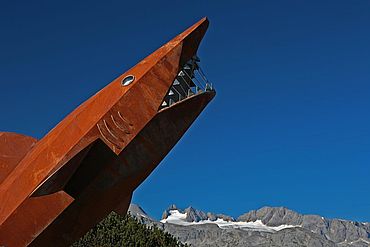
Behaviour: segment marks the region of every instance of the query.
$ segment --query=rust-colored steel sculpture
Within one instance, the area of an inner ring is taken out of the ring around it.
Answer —
[[[43,138],[38,141],[33,138],[12,133],[0,132],[0,246],[14,247],[23,246],[68,246],[84,234],[113,210],[122,214],[126,214],[134,190],[147,177],[178,141],[209,102],[215,95],[215,91],[205,78],[196,55],[199,44],[205,33],[208,26],[208,20],[204,18],[160,48],[128,71],[120,76],[72,112]]]

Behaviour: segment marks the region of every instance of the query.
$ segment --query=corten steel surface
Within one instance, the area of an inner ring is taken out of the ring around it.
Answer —
[[[147,177],[178,141],[215,94],[214,90],[205,91],[191,96],[168,107],[161,109],[162,102],[183,65],[195,55],[208,26],[208,20],[204,18],[160,48],[128,71],[120,76],[76,109],[39,141],[33,138],[11,133],[0,133],[0,246],[68,246],[89,230],[113,210],[122,214],[126,214],[133,190]],[[131,74],[136,78],[130,85],[122,86],[122,80]]]

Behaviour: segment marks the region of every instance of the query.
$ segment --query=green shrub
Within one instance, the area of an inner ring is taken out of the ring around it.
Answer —
[[[157,246],[166,247],[188,247],[188,245],[180,242],[173,236],[155,226],[149,227],[141,223],[132,216],[128,215],[124,217],[113,212],[109,215],[77,242],[72,245],[72,247],[159,247]]]

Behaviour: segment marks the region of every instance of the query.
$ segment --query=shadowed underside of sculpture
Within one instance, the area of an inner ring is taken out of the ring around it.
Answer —
[[[128,71],[117,78],[71,113],[43,138],[38,141],[32,138],[12,133],[0,133],[0,246],[51,246],[68,246],[79,238],[113,210],[125,215],[133,192],[146,178],[174,146],[213,97],[215,92],[199,66],[199,60],[196,54],[199,44],[205,33],[208,26],[208,20],[204,18],[150,55]]]

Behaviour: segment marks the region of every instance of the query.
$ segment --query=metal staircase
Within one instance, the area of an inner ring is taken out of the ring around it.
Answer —
[[[170,106],[187,98],[200,93],[207,91],[213,91],[214,89],[212,83],[209,82],[202,70],[200,66],[199,67],[200,60],[196,55],[192,59],[187,62],[179,72],[170,89],[164,100],[161,105],[160,110]]]

